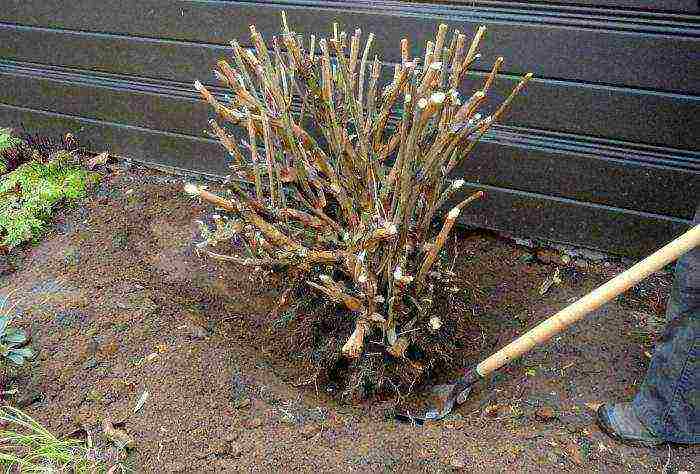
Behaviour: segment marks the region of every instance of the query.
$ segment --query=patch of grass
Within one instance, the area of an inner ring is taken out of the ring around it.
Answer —
[[[2,407],[0,411],[0,422],[7,425],[6,429],[0,431],[0,467],[7,472],[37,473],[60,472],[90,473],[107,472],[106,466],[96,458],[95,451],[84,441],[67,438],[58,438],[30,416],[18,409],[11,407]]]
[[[3,247],[12,248],[26,242],[36,240],[45,230],[56,205],[62,202],[76,200],[85,196],[88,188],[97,181],[97,175],[82,168],[69,152],[55,154],[49,161],[31,161],[6,174],[0,181],[0,234]]]

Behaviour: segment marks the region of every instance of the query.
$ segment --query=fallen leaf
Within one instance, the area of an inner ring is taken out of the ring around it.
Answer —
[[[113,423],[109,418],[105,418],[102,423],[103,431],[106,437],[120,449],[127,449],[135,446],[135,442],[133,438],[123,430],[114,427]]]
[[[562,281],[560,275],[560,270],[561,269],[557,268],[552,278],[553,282],[558,285],[561,284]]]
[[[141,395],[138,400],[134,408],[133,412],[134,414],[138,412],[144,405],[150,396],[150,392],[146,389]]]
[[[112,341],[98,348],[97,352],[99,356],[106,357],[114,354],[118,351],[119,347],[119,346],[116,341]]]
[[[539,292],[540,296],[544,296],[551,288],[552,286],[561,284],[562,281],[559,272],[558,268],[554,273],[554,274],[546,278],[539,288]]]
[[[556,418],[556,415],[551,407],[545,406],[536,409],[535,415],[540,421],[547,422],[552,420]]]
[[[565,450],[566,452],[574,463],[579,466],[583,464],[583,459],[581,454],[579,445],[573,441],[568,442]]]
[[[595,402],[589,402],[585,403],[585,406],[591,410],[595,412],[597,412],[598,408],[604,403],[600,402],[597,402],[593,401]]]
[[[109,153],[107,152],[103,152],[89,159],[87,165],[88,169],[92,170],[93,169],[97,166],[106,164],[109,158]]]
[[[549,290],[554,283],[552,279],[553,278],[548,277],[541,285],[538,292],[540,296],[544,296]]]

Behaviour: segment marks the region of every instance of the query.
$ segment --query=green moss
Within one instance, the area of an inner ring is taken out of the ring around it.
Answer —
[[[23,164],[0,179],[0,236],[2,236],[2,245],[11,248],[28,241],[34,241],[44,232],[51,217],[52,211],[57,204],[66,200],[70,201],[84,197],[88,188],[99,179],[97,175],[89,172],[79,166],[69,153],[59,154],[53,160],[44,163],[35,161]]]

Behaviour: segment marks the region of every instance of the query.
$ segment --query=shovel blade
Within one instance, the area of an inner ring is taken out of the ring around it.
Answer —
[[[471,393],[473,382],[466,377],[454,383],[438,385],[434,386],[430,391],[427,396],[420,400],[409,409],[402,410],[396,413],[396,418],[401,421],[421,425],[426,422],[437,421],[442,419],[452,412],[455,406],[464,403]]]
[[[426,420],[432,420],[436,421],[441,419],[448,415],[458,403],[456,394],[457,388],[457,384],[444,384],[433,387],[430,394],[430,399],[432,400],[433,406],[427,409],[424,415]],[[461,396],[461,393],[459,398],[467,399],[467,395]],[[469,387],[466,391],[470,391]]]

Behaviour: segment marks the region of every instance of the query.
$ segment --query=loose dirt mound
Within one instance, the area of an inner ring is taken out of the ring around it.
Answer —
[[[88,427],[100,442],[98,423],[103,416],[126,420],[125,428],[138,442],[128,462],[137,472],[308,471],[445,471],[477,468],[485,472],[522,471],[646,471],[663,468],[670,456],[672,471],[697,469],[698,447],[653,451],[621,447],[597,432],[585,403],[630,397],[643,376],[648,348],[639,336],[653,310],[638,301],[623,311],[616,304],[503,371],[446,421],[419,429],[382,418],[395,399],[390,396],[361,405],[338,404],[342,374],[321,380],[308,362],[307,347],[299,336],[318,307],[303,307],[292,321],[267,316],[282,288],[281,277],[249,272],[199,259],[192,244],[202,208],[193,207],[181,191],[181,180],[144,170],[118,171],[110,174],[85,206],[65,212],[45,242],[27,251],[18,271],[1,279],[3,290],[12,286],[25,295],[19,324],[30,330],[40,356],[27,371],[12,379],[2,376],[0,383],[20,389],[12,402],[27,405],[28,412],[58,432],[70,432],[79,425]],[[452,305],[471,329],[435,381],[451,378],[462,365],[474,362],[618,270],[616,266],[594,268],[568,267],[561,270],[562,283],[540,297],[539,289],[556,267],[531,261],[530,252],[488,235],[462,232],[447,250],[462,283]],[[138,398],[147,389],[151,395],[137,415],[131,412]],[[344,323],[330,318],[328,326]]]

